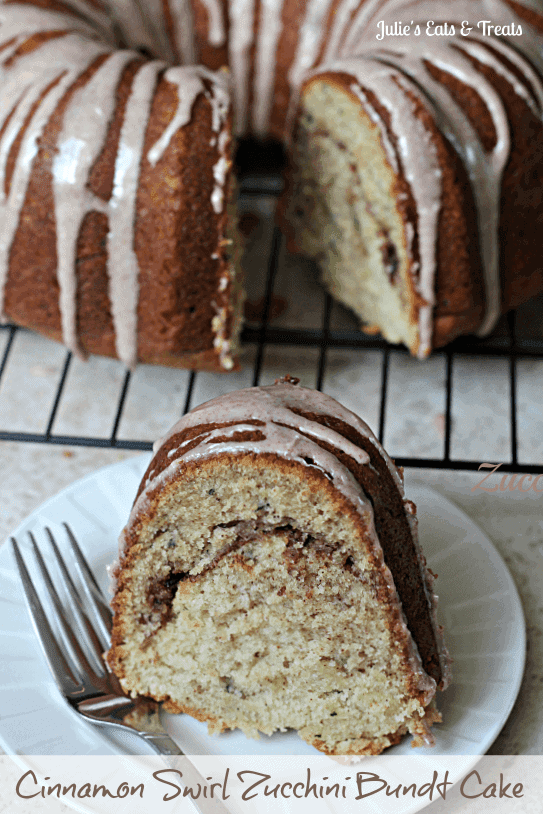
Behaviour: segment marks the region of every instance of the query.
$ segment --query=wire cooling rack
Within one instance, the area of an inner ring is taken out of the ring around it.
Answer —
[[[329,392],[365,417],[400,466],[476,471],[482,462],[500,464],[503,472],[535,474],[543,471],[543,394],[543,330],[539,336],[539,306],[530,306],[528,314],[512,313],[502,320],[494,334],[487,339],[461,338],[423,363],[410,358],[406,351],[360,331],[351,316],[319,288],[315,269],[306,261],[293,259],[286,254],[281,233],[274,223],[273,210],[282,181],[276,176],[249,177],[242,181],[241,208],[258,223],[257,234],[249,239],[248,266],[255,269],[253,291],[249,272],[248,291],[258,305],[243,333],[244,362],[241,374],[211,374],[142,367],[132,374],[115,361],[96,358],[83,364],[60,346],[14,326],[0,328],[0,440],[149,451],[153,441],[179,415],[204,400],[229,389],[266,383],[283,374],[301,375],[303,383]],[[286,306],[286,314],[276,316],[277,302]],[[140,420],[143,414],[158,419],[154,424]],[[85,423],[77,423],[84,412],[92,417]]]

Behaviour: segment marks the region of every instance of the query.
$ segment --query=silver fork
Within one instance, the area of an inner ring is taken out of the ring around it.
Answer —
[[[112,612],[69,526],[64,522],[65,528],[85,595],[86,603],[77,588],[50,529],[45,530],[58,565],[62,590],[66,598],[64,605],[54,584],[33,534],[29,533],[36,561],[61,634],[56,636],[49,622],[37,590],[31,578],[15,538],[10,538],[33,626],[54,679],[63,697],[72,709],[91,723],[134,732],[158,754],[169,756],[183,756],[183,783],[192,787],[199,782],[204,789],[206,781],[161,726],[157,703],[143,700],[133,700],[125,695],[118,680],[108,669],[103,660],[103,653],[109,649],[112,624]],[[218,797],[190,800],[197,810],[205,814],[227,814],[228,810]],[[76,620],[77,630],[70,620],[70,616]]]

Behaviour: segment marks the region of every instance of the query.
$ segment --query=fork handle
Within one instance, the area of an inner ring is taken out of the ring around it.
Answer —
[[[173,740],[165,733],[155,733],[139,732],[140,737],[146,741],[157,754],[164,755],[179,756],[184,754]]]

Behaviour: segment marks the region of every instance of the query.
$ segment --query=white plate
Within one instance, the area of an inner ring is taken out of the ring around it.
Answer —
[[[525,652],[525,628],[522,607],[514,584],[505,564],[489,540],[471,520],[445,498],[427,488],[418,485],[408,491],[418,507],[421,543],[431,569],[438,573],[439,617],[446,629],[446,639],[454,661],[454,684],[438,699],[444,722],[435,728],[437,743],[433,749],[417,749],[418,756],[484,755],[506,721],[518,692],[523,672]],[[22,592],[8,545],[0,549],[0,744],[7,753],[23,755],[129,754],[134,746],[125,742],[115,743],[97,729],[77,719],[60,698],[41,655],[24,604]],[[116,556],[118,534],[125,521],[149,457],[143,456],[106,467],[74,483],[34,512],[13,532],[26,550],[28,529],[39,534],[46,524],[63,540],[62,521],[69,522],[104,588],[109,584],[105,568]],[[294,733],[279,734],[253,741],[238,732],[209,737],[206,726],[186,716],[166,716],[166,727],[188,754],[270,754],[318,754]],[[388,753],[398,755],[413,754],[408,738]]]

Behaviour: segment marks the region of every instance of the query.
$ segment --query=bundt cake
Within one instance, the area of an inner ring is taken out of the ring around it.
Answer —
[[[138,360],[191,367],[227,369],[234,367],[242,304],[232,170],[232,118],[224,64],[230,67],[235,132],[287,140],[291,162],[289,189],[281,209],[292,248],[315,258],[332,293],[355,311],[367,326],[422,357],[463,332],[489,333],[501,313],[543,290],[543,9],[537,0],[155,0],[0,0],[0,316],[63,340],[74,352],[116,355],[130,366]]]
[[[183,417],[157,446],[122,535],[114,601],[115,618],[109,662],[127,692],[160,700],[169,712],[185,712],[207,723],[211,732],[240,728],[249,736],[293,728],[306,741],[327,754],[376,754],[412,732],[415,744],[432,743],[431,724],[440,718],[434,706],[435,688],[444,689],[449,682],[449,662],[437,622],[433,580],[417,543],[416,506],[404,498],[402,476],[364,421],[326,395],[297,386],[297,380],[287,377],[272,386],[242,390],[205,403]]]

